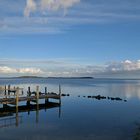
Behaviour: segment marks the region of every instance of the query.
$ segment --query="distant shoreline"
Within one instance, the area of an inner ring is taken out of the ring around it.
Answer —
[[[140,77],[139,79],[133,78],[104,78],[90,77],[47,77],[33,76],[21,76],[17,77],[0,77],[0,79],[30,79],[31,78],[36,79],[40,78],[45,79],[88,79],[103,80],[140,80]]]
[[[41,78],[54,79],[94,79],[94,77],[45,77],[31,76],[21,76],[19,77],[14,77],[17,78]]]
[[[16,79],[20,78],[18,79],[23,78],[38,78],[51,79],[94,79],[94,77],[47,77],[33,76],[20,76],[18,77],[0,77],[0,79],[14,79],[18,78]]]

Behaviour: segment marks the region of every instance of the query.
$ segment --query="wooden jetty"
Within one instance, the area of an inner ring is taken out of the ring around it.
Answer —
[[[23,88],[16,87],[12,88],[8,84],[8,89],[6,85],[3,89],[3,87],[0,87],[0,92],[4,94],[0,94],[0,104],[4,105],[0,108],[0,118],[2,117],[13,116],[13,114],[17,114],[15,116],[16,121],[16,126],[18,126],[19,121],[19,117],[18,113],[23,112],[28,112],[29,115],[30,113],[30,111],[36,111],[36,122],[38,122],[39,110],[44,109],[48,109],[56,107],[59,107],[59,116],[60,118],[61,106],[61,87],[59,84],[59,92],[57,93],[51,92],[47,92],[47,87],[45,87],[45,92],[43,93],[39,91],[39,86],[36,86],[36,91],[32,92],[31,91],[29,86],[26,94],[23,94]],[[56,102],[50,102],[49,99],[54,99],[59,101]],[[41,100],[43,99],[46,101],[43,103],[39,103],[40,99]],[[19,102],[26,102],[26,104],[24,105],[19,104]],[[5,124],[4,126],[10,126],[6,124]],[[1,124],[0,126],[1,128]],[[6,119],[7,121],[7,118]]]
[[[54,99],[59,100],[60,105],[61,103],[61,87],[59,84],[59,92],[58,94],[53,92],[47,92],[47,87],[45,87],[45,93],[40,92],[39,90],[39,86],[36,87],[36,91],[32,92],[31,91],[29,86],[28,89],[28,90],[26,95],[23,95],[23,88],[18,88],[20,87],[15,88],[14,86],[14,88],[10,88],[10,86],[8,86],[8,90],[5,85],[5,88],[2,88],[1,86],[0,91],[4,91],[4,94],[0,95],[0,104],[9,104],[16,105],[17,108],[19,103],[20,102],[27,101],[28,103],[31,102],[36,102],[34,103],[38,104],[40,99],[45,99],[45,103],[46,102],[50,99]],[[22,93],[19,92],[22,91]]]

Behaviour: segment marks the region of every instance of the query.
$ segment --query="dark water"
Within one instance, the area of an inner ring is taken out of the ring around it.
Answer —
[[[57,107],[49,109],[44,109],[37,111],[23,112],[19,112],[17,118],[15,113],[9,114],[4,116],[0,116],[0,140],[65,140],[139,140],[140,138],[140,80],[118,80],[96,79],[0,79],[0,85],[10,84],[14,86],[24,87],[24,94],[27,90],[27,86],[31,86],[31,90],[35,90],[36,85],[39,85],[42,92],[44,91],[44,87],[47,86],[49,91],[58,92],[58,85],[61,84],[62,88],[62,92],[66,94],[70,94],[70,96],[62,97],[62,103],[61,107]],[[102,99],[90,98],[90,96],[95,96],[100,95],[108,98]],[[120,100],[115,100],[117,96]],[[18,119],[18,125],[17,123],[17,119]]]

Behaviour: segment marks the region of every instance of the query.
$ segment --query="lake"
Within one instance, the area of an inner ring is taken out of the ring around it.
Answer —
[[[0,78],[0,85],[2,86],[10,84],[12,86],[18,86],[24,89],[24,95],[27,91],[29,85],[32,91],[36,90],[35,89],[38,84],[42,93],[47,85],[48,92],[58,92],[59,83],[60,85],[61,83],[62,93],[71,95],[69,96],[62,96],[61,102],[61,106],[56,107],[52,108],[45,108],[38,111],[31,110],[27,112],[19,112],[17,119],[16,113],[9,113],[3,116],[0,116],[0,139],[3,140],[62,140],[140,140],[140,80],[110,79],[63,79],[29,78]],[[39,102],[43,103],[45,101],[42,100]],[[21,105],[26,103],[22,102]],[[18,118],[18,124],[16,123]]]

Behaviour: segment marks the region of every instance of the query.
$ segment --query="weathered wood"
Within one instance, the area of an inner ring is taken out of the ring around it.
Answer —
[[[5,96],[6,94],[6,84],[5,87],[5,91],[4,89],[5,92]]]
[[[61,105],[61,85],[59,85],[59,102]]]
[[[8,95],[10,95],[10,85],[8,85]]]
[[[12,90],[10,89],[10,85],[8,85],[8,89],[9,95],[8,97],[6,93],[6,96],[5,94],[1,97],[0,98],[0,104],[11,104],[16,106],[17,108],[20,101],[21,102],[26,101],[28,105],[29,104],[30,104],[31,101],[36,101],[36,104],[39,104],[39,99],[45,99],[45,103],[47,103],[49,99],[55,99],[59,100],[59,103],[61,103],[61,88],[59,84],[59,94],[53,93],[55,92],[48,93],[47,91],[47,87],[45,87],[45,93],[43,93],[39,92],[39,86],[36,87],[36,92],[31,92],[30,87],[28,87],[28,90],[27,95],[29,96],[22,96],[24,95],[20,94],[20,90],[23,89],[18,87],[14,89],[15,91],[15,98],[12,94],[11,96],[10,93]],[[32,93],[30,95],[30,97],[28,93]],[[5,90],[7,90],[6,87],[5,85]]]
[[[19,97],[19,87],[17,87],[16,92],[16,109],[18,107]]]
[[[47,93],[47,87],[45,87],[45,96]]]

